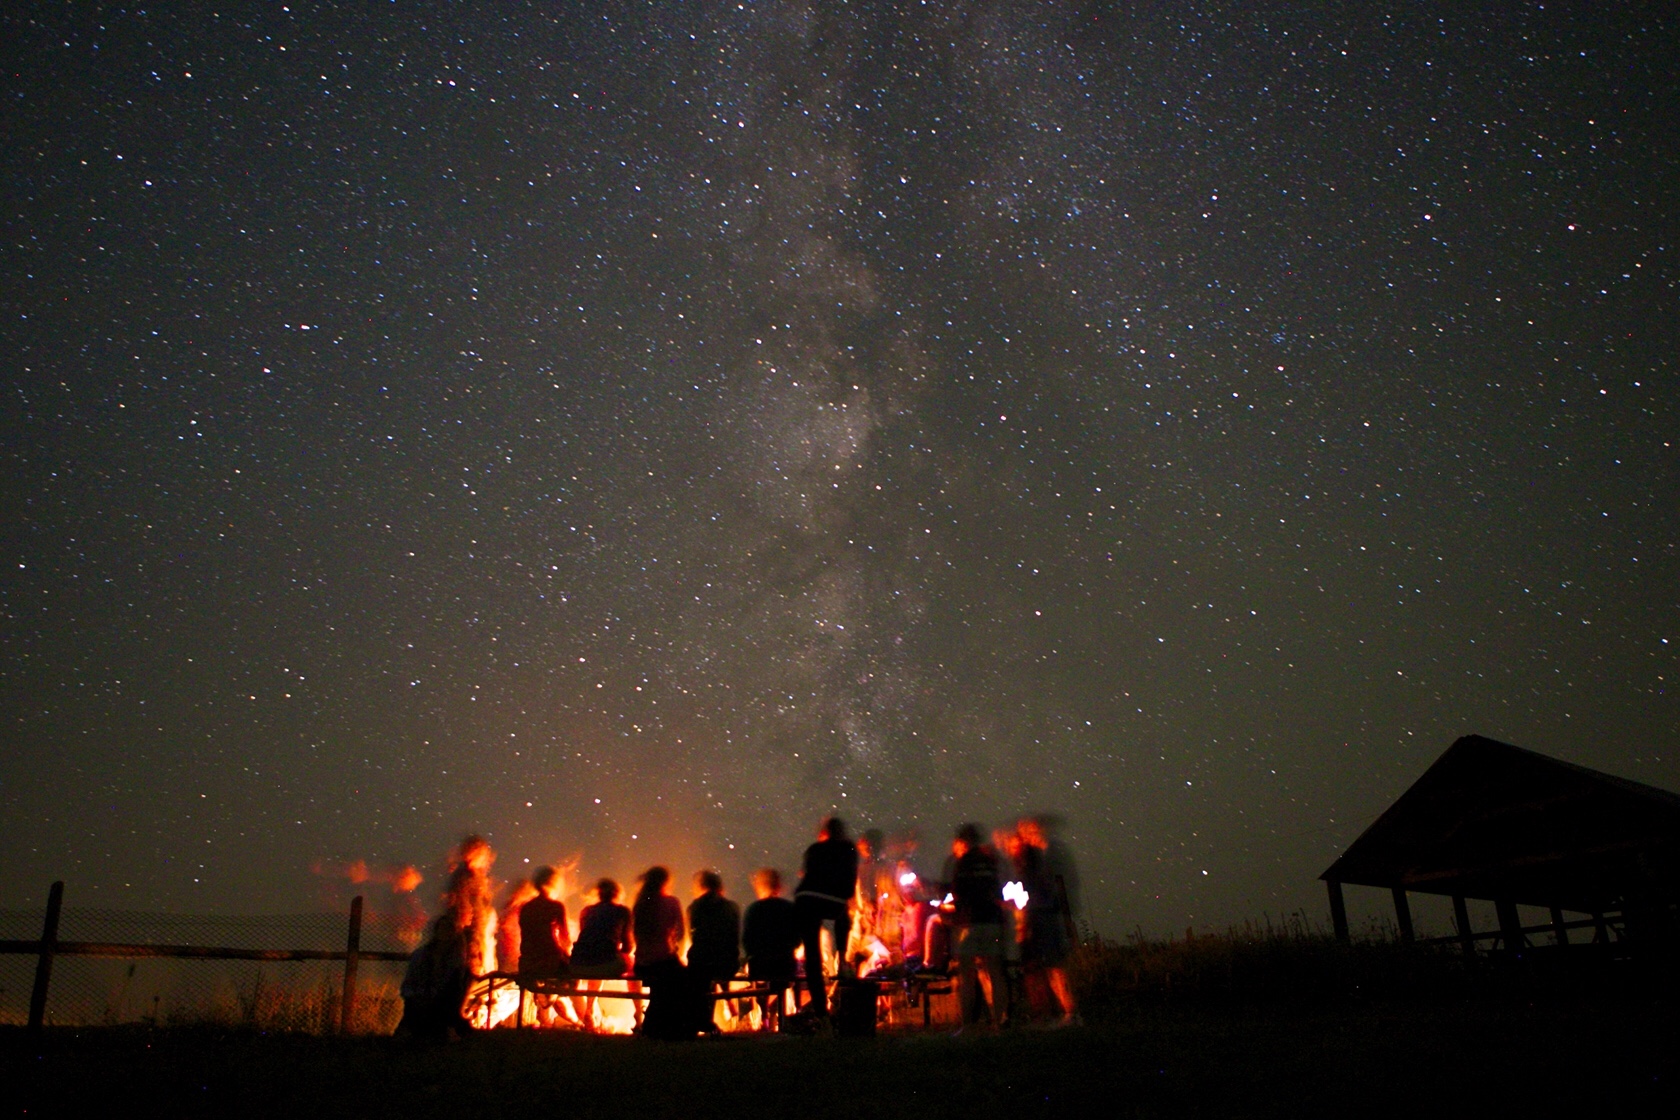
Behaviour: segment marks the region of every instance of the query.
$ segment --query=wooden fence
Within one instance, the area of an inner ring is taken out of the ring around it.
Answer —
[[[406,962],[409,953],[361,949],[363,896],[354,897],[350,905],[344,950],[301,949],[260,949],[190,945],[60,940],[58,936],[65,884],[60,881],[52,883],[40,937],[34,940],[0,940],[0,954],[34,954],[37,960],[29,1007],[28,1030],[38,1032],[43,1028],[54,960],[62,955],[114,958],[164,958],[205,960],[284,961],[342,961],[344,966],[338,1024],[340,1032],[349,1032],[355,1011],[357,970],[361,960]]]

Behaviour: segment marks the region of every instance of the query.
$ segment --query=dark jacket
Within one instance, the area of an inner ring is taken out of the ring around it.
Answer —
[[[955,921],[960,926],[990,923],[999,924],[1003,922],[1002,898],[998,864],[992,853],[982,845],[970,849],[956,861],[951,888]]]
[[[856,848],[852,841],[829,839],[809,845],[804,855],[803,874],[794,896],[809,895],[844,904],[851,901],[856,889],[858,861]]]
[[[749,974],[752,978],[791,980],[796,972],[795,950],[802,940],[795,918],[795,906],[790,900],[780,897],[769,897],[752,902],[745,911],[742,940],[748,962]]]
[[[524,904],[519,910],[520,944],[519,969],[521,974],[536,977],[556,977],[565,975],[569,970],[569,958],[564,945],[569,939],[565,905],[540,894]]]
[[[691,941],[688,953],[688,966],[707,980],[722,981],[734,976],[739,966],[739,949],[741,918],[739,907],[732,901],[717,893],[705,893],[692,901],[687,911]]]
[[[627,955],[632,947],[630,932],[631,915],[628,908],[616,903],[597,903],[582,910],[578,938],[573,947],[572,958],[580,966],[594,967],[610,963],[622,955]]]

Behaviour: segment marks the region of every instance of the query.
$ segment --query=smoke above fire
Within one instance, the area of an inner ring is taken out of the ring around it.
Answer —
[[[344,862],[317,860],[309,867],[313,874],[330,880],[342,880],[356,886],[371,884],[387,887],[394,894],[408,894],[414,892],[426,880],[413,864],[398,864],[373,867],[366,860],[355,859]]]

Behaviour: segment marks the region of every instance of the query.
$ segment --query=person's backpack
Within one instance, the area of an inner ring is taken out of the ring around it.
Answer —
[[[876,1029],[879,986],[874,980],[841,978],[837,983],[834,1004],[834,1026],[836,1034],[842,1037],[874,1037]]]
[[[642,1037],[665,1040],[692,1040],[710,1019],[709,984],[698,971],[674,963],[650,982],[650,993],[641,1028]]]

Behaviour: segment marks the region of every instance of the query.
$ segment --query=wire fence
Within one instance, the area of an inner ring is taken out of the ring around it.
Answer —
[[[401,1015],[402,959],[414,944],[415,932],[408,921],[374,912],[361,915],[351,1017],[343,1014],[350,913],[216,916],[65,907],[60,914],[42,1023],[55,1026],[160,1025],[220,1025],[303,1032],[390,1032]],[[0,1024],[27,1024],[47,909],[0,911]],[[304,953],[314,959],[227,959],[224,952],[268,953]]]

